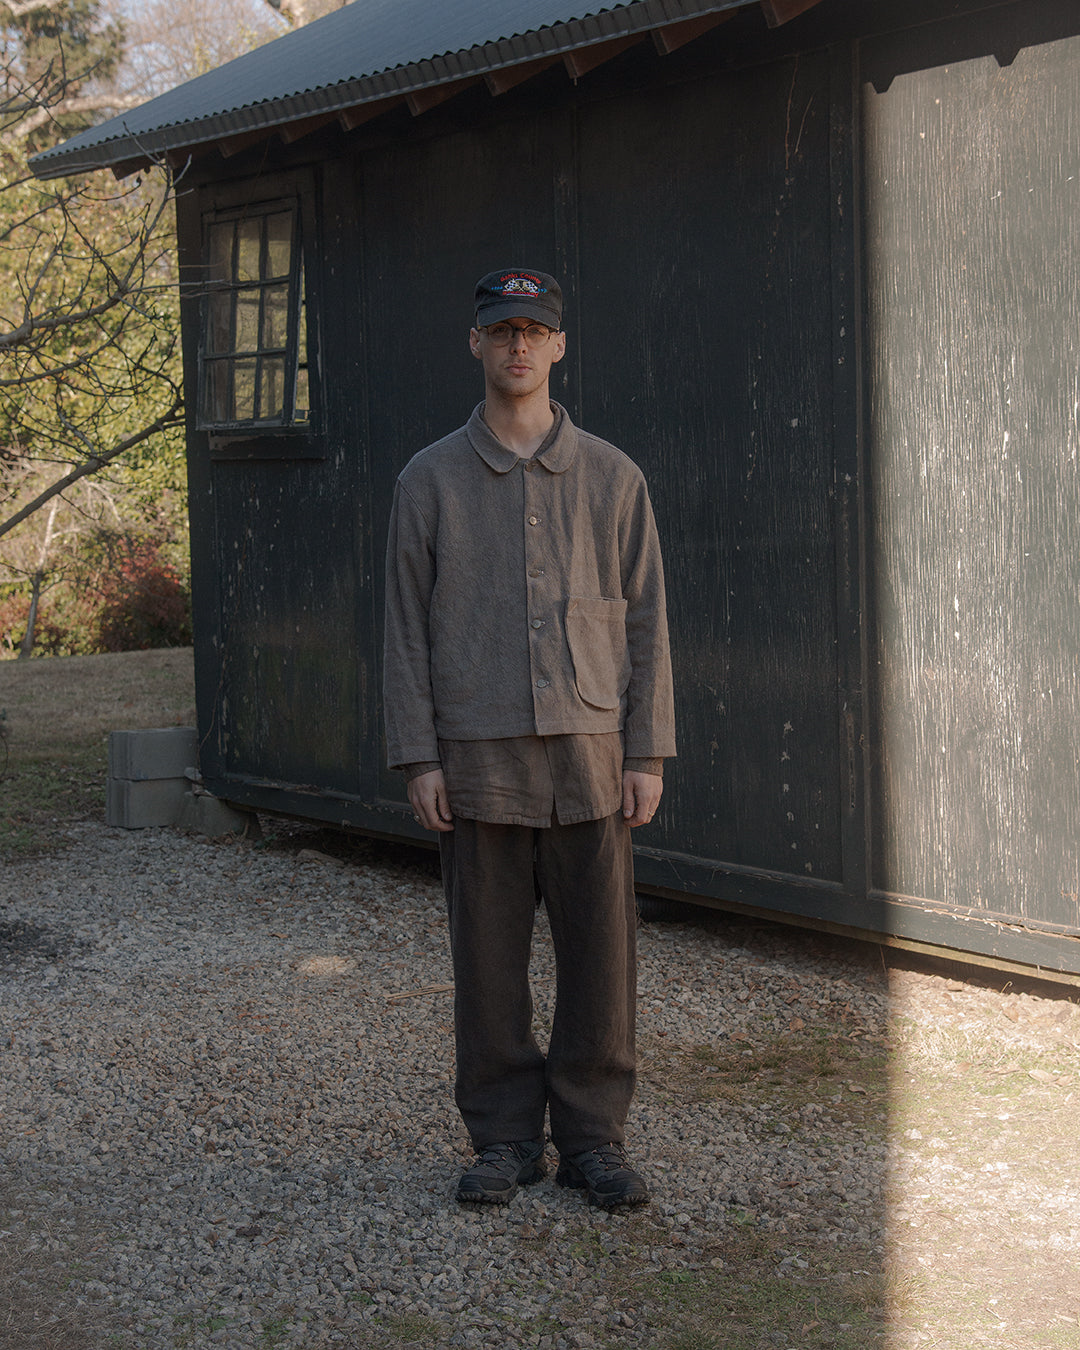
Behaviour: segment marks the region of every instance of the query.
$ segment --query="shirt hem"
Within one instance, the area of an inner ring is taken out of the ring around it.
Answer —
[[[454,816],[489,824],[518,825],[533,828],[551,828],[554,824],[569,825],[607,818],[621,809],[621,803],[610,810],[591,810],[576,812],[564,817],[551,813],[544,817],[536,817],[505,813],[500,814],[465,810],[452,807]]]

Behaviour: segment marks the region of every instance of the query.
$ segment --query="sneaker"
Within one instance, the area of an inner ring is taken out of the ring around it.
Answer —
[[[455,1197],[461,1202],[505,1204],[513,1198],[519,1184],[529,1185],[545,1177],[546,1169],[543,1161],[544,1141],[539,1139],[490,1145],[478,1151],[477,1161],[462,1174]]]
[[[560,1158],[556,1181],[559,1186],[587,1189],[589,1203],[606,1208],[644,1204],[650,1199],[647,1186],[643,1178],[628,1165],[624,1147],[617,1143],[607,1143],[575,1155]]]

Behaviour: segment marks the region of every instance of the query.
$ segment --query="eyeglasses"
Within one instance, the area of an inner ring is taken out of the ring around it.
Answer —
[[[481,330],[495,346],[501,347],[509,344],[518,336],[524,336],[526,343],[529,347],[540,347],[546,344],[557,330],[538,324],[531,324],[521,329],[505,322],[484,326]]]

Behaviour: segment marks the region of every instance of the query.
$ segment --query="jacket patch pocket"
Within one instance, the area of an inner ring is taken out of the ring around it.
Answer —
[[[569,598],[566,611],[566,635],[573,663],[577,691],[583,701],[593,707],[606,710],[617,710],[630,678],[630,664],[625,630],[626,600],[619,599]]]

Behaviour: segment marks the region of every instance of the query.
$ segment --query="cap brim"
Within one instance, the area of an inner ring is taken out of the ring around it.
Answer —
[[[561,316],[555,311],[533,301],[520,297],[485,305],[477,312],[476,321],[478,327],[485,327],[492,324],[515,318],[525,318],[542,324],[558,331],[561,326]]]

